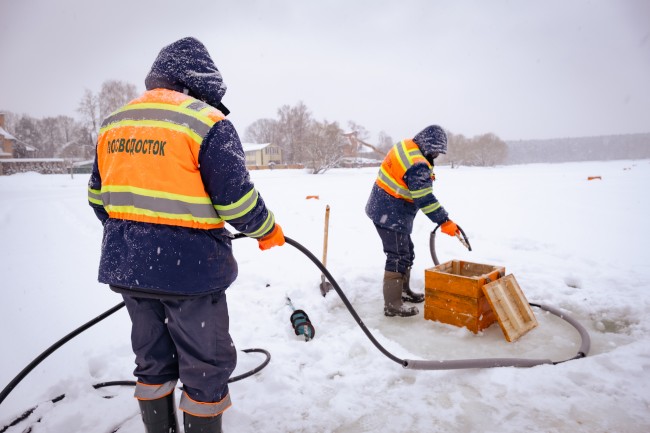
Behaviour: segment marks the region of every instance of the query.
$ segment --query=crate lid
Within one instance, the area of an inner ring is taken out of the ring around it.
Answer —
[[[515,341],[532,329],[539,325],[531,308],[514,276],[510,274],[482,286],[482,289],[487,299],[508,342]]]

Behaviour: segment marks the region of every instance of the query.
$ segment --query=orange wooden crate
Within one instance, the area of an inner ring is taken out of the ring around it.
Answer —
[[[505,275],[505,267],[480,264],[456,260],[453,260],[425,270],[425,303],[424,318],[461,327],[465,327],[475,333],[487,328],[497,320],[482,289],[484,285]]]

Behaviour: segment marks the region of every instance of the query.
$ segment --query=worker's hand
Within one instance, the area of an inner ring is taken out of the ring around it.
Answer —
[[[442,232],[450,236],[455,236],[459,231],[457,225],[453,221],[449,220],[445,222],[440,226]]]
[[[280,225],[276,223],[274,229],[268,234],[258,240],[258,243],[260,250],[266,250],[271,248],[275,246],[280,246],[284,245],[285,241],[284,235]]]

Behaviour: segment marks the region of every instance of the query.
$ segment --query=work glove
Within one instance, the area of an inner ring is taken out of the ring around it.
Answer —
[[[285,244],[285,239],[281,227],[276,222],[274,229],[269,233],[263,237],[258,240],[258,245],[261,250],[267,250],[275,246],[281,246]]]
[[[450,236],[456,236],[456,234],[460,232],[459,231],[457,225],[453,221],[449,220],[445,222],[440,226],[442,232]]]

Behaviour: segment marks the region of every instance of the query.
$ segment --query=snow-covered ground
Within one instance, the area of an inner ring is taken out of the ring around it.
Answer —
[[[225,432],[612,432],[650,432],[650,261],[647,250],[650,237],[648,190],[650,186],[650,160],[476,168],[438,168],[435,192],[454,220],[464,228],[474,248],[469,253],[455,239],[439,234],[436,250],[441,261],[457,259],[502,266],[515,275],[528,300],[555,306],[581,322],[590,332],[592,344],[588,358],[551,366],[441,371],[410,371],[383,356],[362,333],[335,292],[321,297],[319,270],[292,245],[261,252],[249,238],[234,241],[241,276],[228,291],[233,339],[239,349],[263,347],[273,355],[270,364],[257,375],[231,385],[233,407],[224,414]],[[251,177],[287,235],[321,257],[325,206],[331,206],[327,265],[371,332],[389,351],[401,358],[428,360],[497,357],[551,358],[554,362],[574,356],[581,341],[576,331],[554,315],[535,310],[540,325],[515,343],[508,343],[496,324],[476,336],[467,330],[423,319],[423,313],[411,319],[383,317],[381,290],[384,258],[376,232],[363,211],[376,168],[333,170],[318,176],[295,170],[254,171]],[[0,278],[3,293],[0,305],[0,387],[7,385],[32,359],[69,332],[122,301],[120,297],[95,281],[102,229],[86,201],[87,176],[26,174],[0,177]],[[124,308],[60,348],[22,381],[0,406],[0,430],[28,408],[39,405],[31,416],[5,432],[60,432],[109,433],[121,424],[120,433],[142,432],[132,387],[94,389],[91,385],[102,381],[131,380],[134,366],[129,340],[130,324]],[[433,266],[427,243],[433,226],[423,215],[417,217],[413,236],[417,255],[413,275],[414,287],[422,289],[425,268]],[[294,334],[288,319],[292,311],[285,303],[285,295],[308,314],[316,329],[316,338],[308,343]],[[240,354],[237,375],[262,362],[260,354]],[[66,397],[55,404],[48,401],[64,392]]]

